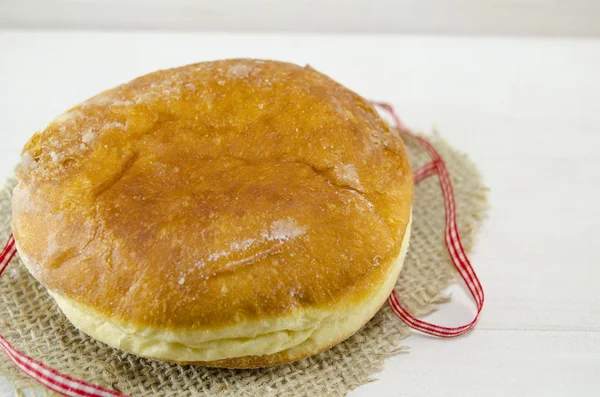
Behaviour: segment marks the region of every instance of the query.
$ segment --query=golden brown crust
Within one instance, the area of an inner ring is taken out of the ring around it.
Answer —
[[[229,60],[197,64],[153,73],[107,91],[75,107],[32,138],[23,150],[24,161],[18,168],[13,210],[13,230],[22,255],[27,255],[31,273],[49,289],[120,321],[169,329],[209,329],[257,319],[278,317],[308,308],[345,306],[367,295],[384,281],[392,261],[397,257],[410,214],[412,199],[412,178],[404,145],[366,100],[314,70],[274,61]]]

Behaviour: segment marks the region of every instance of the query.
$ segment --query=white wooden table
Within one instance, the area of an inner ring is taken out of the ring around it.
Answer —
[[[436,125],[444,137],[470,155],[480,167],[490,188],[491,211],[472,258],[486,291],[486,306],[476,331],[456,340],[438,340],[418,335],[407,339],[411,352],[388,360],[377,381],[356,389],[351,396],[600,396],[600,159],[600,40],[455,38],[383,36],[231,35],[218,34],[4,32],[0,33],[0,178],[8,177],[26,140],[61,111],[104,89],[156,69],[217,58],[234,57],[262,57],[310,64],[367,97],[392,102],[410,127],[427,130]],[[435,320],[452,325],[468,319],[472,306],[460,288],[455,288],[454,301],[432,316]],[[0,396],[12,394],[9,383],[0,381]]]

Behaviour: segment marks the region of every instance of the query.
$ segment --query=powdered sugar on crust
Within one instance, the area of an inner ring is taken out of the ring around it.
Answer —
[[[276,240],[283,241],[293,239],[302,235],[306,232],[306,227],[299,225],[292,217],[287,217],[283,219],[273,222],[270,228],[270,231],[261,235],[267,240],[272,241]]]
[[[21,159],[20,166],[24,173],[28,173],[32,170],[37,166],[37,161],[31,156],[29,152],[25,151],[21,157]]]
[[[44,253],[44,262],[50,262],[55,256],[61,252],[61,249],[57,242],[55,238],[55,236],[49,236],[46,250]]]
[[[46,239],[47,240],[46,249],[42,257],[42,263],[52,263],[63,251],[58,241],[58,238],[61,232],[59,230],[55,230],[47,234]],[[53,216],[56,220],[58,224],[64,223],[64,217],[61,213]]]
[[[56,152],[52,151],[51,153],[50,151],[50,156],[53,162],[57,163],[61,160],[62,156],[62,155],[57,154]]]
[[[125,128],[125,124],[118,122],[113,121],[105,124],[104,125],[102,129],[104,130],[115,129],[121,129]]]
[[[208,259],[208,261],[212,262],[216,261],[222,257],[225,257],[230,255],[230,252],[224,251],[219,251],[221,252],[216,252],[209,254]]]
[[[247,265],[254,263],[276,253],[282,252],[283,246],[286,242],[301,236],[306,233],[307,228],[299,224],[296,220],[291,217],[285,218],[272,222],[268,230],[262,233],[260,239],[245,239],[232,241],[229,246],[229,250],[214,252],[208,255],[206,262],[202,261],[196,261],[194,268],[203,269],[206,263],[216,262],[223,258],[228,260],[223,266],[209,274],[206,278],[211,277],[222,271],[230,270],[235,267]],[[250,250],[253,247],[259,244],[266,245],[266,247],[258,250],[258,252],[249,252],[244,255],[243,253]]]
[[[203,260],[199,260],[194,263],[194,267],[197,268],[201,269],[205,267],[205,262]]]
[[[253,69],[251,66],[245,64],[237,64],[230,67],[227,72],[227,77],[234,78],[247,78]]]
[[[82,142],[89,145],[90,143],[96,139],[97,135],[94,131],[88,131],[81,137]]]
[[[266,241],[284,242],[298,237],[302,235],[306,232],[306,227],[299,225],[296,220],[290,217],[285,218],[273,222],[268,231],[262,232],[261,237]],[[229,244],[229,250],[214,252],[208,255],[207,260],[209,262],[215,262],[222,258],[226,258],[234,255],[234,254],[246,251],[256,244],[261,242],[254,239],[244,239],[242,240],[236,240]],[[204,266],[204,262],[202,261],[202,267]],[[241,260],[245,261],[246,259]]]
[[[362,190],[362,188],[357,171],[355,166],[350,164],[341,164],[334,167],[336,175],[341,181],[349,186],[357,189]]]
[[[36,207],[34,204],[33,199],[31,192],[31,188],[27,185],[20,183],[15,188],[13,191],[13,213],[15,214],[26,213],[35,211]]]
[[[255,239],[243,239],[245,240],[241,240],[233,241],[230,245],[230,247],[233,252],[237,251],[241,251],[245,250],[249,248],[255,243]]]

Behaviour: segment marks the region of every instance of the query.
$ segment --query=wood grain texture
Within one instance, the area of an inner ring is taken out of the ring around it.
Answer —
[[[424,0],[420,1],[400,0],[327,0],[323,1],[311,0],[231,0],[209,1],[177,0],[170,1],[150,0],[4,0],[0,5],[0,26],[28,28],[92,28],[145,29],[151,28],[214,31],[266,31],[352,33],[413,33],[475,35],[549,35],[600,36],[600,3],[594,0],[551,1],[541,0],[491,0],[487,1],[467,0]]]
[[[358,388],[352,396],[434,396],[459,395],[522,396],[535,395],[554,396],[593,395],[600,387],[600,288],[600,251],[596,246],[600,238],[600,213],[596,203],[600,193],[600,160],[597,155],[600,106],[600,40],[461,38],[374,36],[247,35],[150,33],[94,33],[4,32],[0,34],[0,106],[3,110],[0,131],[0,177],[8,177],[28,137],[65,109],[103,89],[155,69],[218,58],[247,56],[269,58],[313,65],[364,96],[393,103],[408,126],[427,130],[436,125],[442,136],[476,161],[491,189],[489,218],[471,257],[486,291],[486,306],[475,332],[451,342],[416,336],[406,340],[411,352],[388,361],[377,382]],[[455,326],[470,318],[473,307],[460,288],[454,287],[454,300],[429,319]]]

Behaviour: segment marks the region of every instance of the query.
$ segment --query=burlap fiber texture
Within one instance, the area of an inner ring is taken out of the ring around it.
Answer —
[[[206,395],[227,396],[343,396],[355,387],[374,380],[374,375],[382,366],[385,358],[405,350],[401,343],[410,331],[392,312],[387,303],[368,324],[346,341],[316,356],[282,366],[253,370],[232,370],[179,365],[141,358],[109,347],[81,333],[68,322],[41,285],[30,276],[17,254],[0,280],[0,333],[19,350],[71,376],[117,390],[131,396],[175,396],[182,397]],[[408,256],[396,286],[400,301],[415,315],[423,315],[436,309],[436,304],[446,301],[441,293],[456,277],[443,240],[444,221],[443,202],[437,177],[433,176],[417,185],[413,213],[413,227]],[[464,247],[469,251],[486,208],[486,188],[473,163],[434,134],[429,137],[447,163],[453,181],[456,197],[458,222]],[[0,240],[3,244],[10,232],[11,198],[15,180],[9,179],[0,193]],[[0,351],[0,373],[13,381],[18,391],[39,385],[19,371],[4,353]],[[405,136],[414,170],[431,159],[413,139]]]

